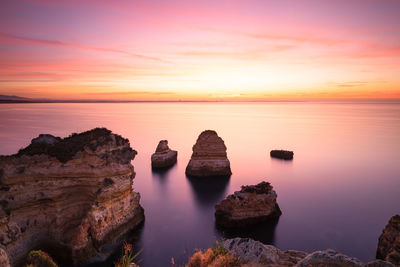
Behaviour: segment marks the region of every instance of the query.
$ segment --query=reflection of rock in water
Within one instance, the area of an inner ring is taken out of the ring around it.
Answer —
[[[212,213],[214,205],[218,203],[226,194],[226,190],[230,180],[230,177],[217,177],[219,178],[211,177],[205,177],[201,178],[191,177],[187,177],[187,180],[190,182],[196,204],[200,207],[210,209]]]
[[[177,164],[174,165],[166,168],[156,169],[152,168],[152,176],[153,178],[157,178],[160,182],[164,183],[167,178],[168,178],[169,174],[170,171],[176,168]]]
[[[265,244],[274,244],[275,240],[275,233],[276,227],[279,221],[279,217],[278,217],[265,222],[251,226],[251,228],[229,229],[222,228],[216,225],[217,234],[221,235],[222,238],[248,237],[261,242]]]

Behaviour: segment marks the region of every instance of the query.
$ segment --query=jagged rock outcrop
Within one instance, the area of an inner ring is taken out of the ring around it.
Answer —
[[[380,236],[377,251],[376,258],[388,261],[400,267],[400,215],[396,215],[391,218]]]
[[[139,225],[144,219],[143,208],[139,205],[140,194],[131,190],[135,173],[131,162],[137,153],[130,146],[129,141],[104,128],[97,128],[90,131],[72,135],[63,139],[44,134],[32,140],[31,144],[14,155],[0,157],[0,242],[7,254],[13,266],[19,264],[29,251],[44,246],[51,256],[58,256],[76,263],[85,261],[100,251],[106,244]]]
[[[293,159],[294,152],[293,151],[281,150],[271,150],[270,152],[270,156],[276,158],[287,160],[289,160]]]
[[[7,254],[4,249],[0,247],[0,266],[3,267],[10,267],[9,259]]]
[[[227,157],[226,148],[223,140],[219,137],[215,131],[210,130],[206,130],[201,133],[192,149],[193,153],[189,162],[186,168],[186,175],[194,177],[211,177],[215,176],[226,177],[231,175],[230,163]]]
[[[171,150],[168,146],[168,141],[166,140],[161,140],[158,145],[154,154],[152,154],[151,159],[152,168],[156,169],[161,168],[167,168],[173,165],[177,162],[177,151],[173,150]]]
[[[217,225],[228,228],[234,228],[245,227],[264,221],[279,217],[282,213],[276,200],[277,199],[277,195],[270,183],[266,182],[262,182],[253,186],[242,186],[241,190],[234,192],[234,194],[230,195],[215,206],[215,216]]]
[[[274,267],[292,266],[299,267],[378,267],[395,267],[394,265],[388,262],[380,261],[375,261],[365,264],[358,259],[349,257],[330,249],[314,252],[309,254],[305,252],[292,250],[282,251],[271,245],[266,245],[254,240],[247,238],[236,238],[232,239],[228,239],[222,242],[223,247],[236,257],[240,257],[241,262],[241,266],[253,267],[257,266]]]

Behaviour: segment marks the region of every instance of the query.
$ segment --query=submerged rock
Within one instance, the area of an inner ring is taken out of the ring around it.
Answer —
[[[161,140],[158,145],[154,154],[152,154],[151,159],[152,168],[165,168],[169,167],[173,165],[177,162],[177,151],[171,150],[168,146],[168,141],[166,140]]]
[[[216,223],[221,226],[228,228],[232,228],[247,227],[247,226],[279,217],[282,213],[276,200],[277,199],[277,195],[270,183],[266,182],[262,182],[253,186],[242,186],[241,190],[236,192],[225,199],[215,206],[215,213]]]
[[[186,168],[186,173],[188,176],[199,177],[209,177],[218,176],[225,177],[231,175],[230,163],[227,157],[226,148],[223,140],[219,137],[215,131],[210,130],[206,130],[201,133],[198,138],[195,145],[193,147],[193,153],[189,162]]]
[[[396,215],[391,218],[380,236],[377,251],[376,258],[388,261],[400,267],[400,215]]]
[[[46,246],[46,250],[54,257],[76,263],[86,261],[99,252],[108,244],[139,225],[144,219],[143,208],[139,205],[140,194],[132,190],[133,179],[135,175],[134,168],[130,163],[137,153],[131,148],[128,140],[104,128],[97,128],[90,131],[72,135],[63,139],[46,135],[42,135],[34,139],[31,144],[14,155],[0,157],[0,243],[10,259],[12,266],[19,265],[30,250]]]
[[[287,160],[289,160],[293,159],[294,152],[293,151],[281,150],[271,150],[270,152],[270,156],[276,158]]]
[[[279,267],[284,266],[307,267],[396,267],[392,264],[384,261],[375,261],[365,264],[356,258],[353,258],[337,252],[331,249],[320,251],[316,251],[309,254],[305,252],[293,250],[282,251],[271,245],[266,245],[254,240],[247,238],[235,238],[233,239],[228,239],[222,242],[223,247],[230,253],[236,257],[239,257],[241,261],[240,265],[248,267],[252,266]]]

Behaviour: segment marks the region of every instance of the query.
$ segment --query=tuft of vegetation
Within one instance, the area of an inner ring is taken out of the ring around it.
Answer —
[[[215,242],[213,247],[208,249],[204,252],[200,250],[193,254],[190,259],[186,267],[237,267],[241,266],[241,261],[239,257],[236,257],[229,253],[230,252],[223,247],[222,243]]]
[[[57,158],[60,162],[64,163],[70,160],[75,156],[78,151],[83,151],[85,147],[90,148],[94,152],[98,146],[101,146],[106,144],[112,140],[111,136],[112,132],[105,128],[96,128],[91,130],[77,134],[78,133],[74,133],[67,137],[63,139],[57,137],[53,138],[57,141],[51,144],[44,142],[33,142],[25,148],[19,150],[16,156],[28,155],[30,156],[40,154],[46,154],[53,157]],[[119,135],[115,135],[115,139],[118,146],[128,142],[128,139],[123,138]]]
[[[32,250],[34,251],[30,251],[27,258],[27,265],[24,267],[59,267],[47,253],[40,250]]]
[[[138,267],[138,265],[134,263],[134,261],[142,251],[142,250],[133,255],[133,252],[132,245],[125,242],[124,241],[123,250],[123,254],[120,259],[116,262],[114,263],[114,267]]]

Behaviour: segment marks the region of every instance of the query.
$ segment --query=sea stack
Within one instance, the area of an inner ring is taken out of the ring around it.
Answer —
[[[271,150],[270,152],[270,156],[276,158],[287,160],[292,160],[293,158],[294,153],[293,151],[281,150]]]
[[[140,224],[144,219],[144,212],[139,203],[140,194],[132,190],[133,179],[135,175],[134,168],[131,163],[137,153],[131,148],[128,140],[104,128],[97,128],[80,134],[75,134],[63,139],[49,135],[42,135],[32,140],[31,144],[14,155],[0,157],[0,247],[6,252],[12,266],[20,266],[30,250],[42,248],[57,260],[70,261],[75,264],[86,261],[100,252],[103,248]]]
[[[383,231],[379,239],[376,258],[390,262],[397,266],[400,266],[400,215],[396,215],[391,218],[386,226]]]
[[[201,133],[192,149],[193,153],[189,162],[186,168],[186,175],[193,177],[227,177],[231,175],[230,163],[227,157],[226,148],[223,140],[219,137],[215,131],[211,130],[206,130]]]
[[[273,219],[279,217],[282,213],[276,200],[277,199],[277,195],[270,183],[266,182],[262,182],[258,184],[250,186],[242,186],[241,190],[234,192],[234,194],[230,195],[215,206],[215,216],[217,225],[227,228],[241,228],[250,226],[254,224]]]
[[[168,141],[166,140],[161,140],[158,145],[154,154],[152,154],[151,159],[152,168],[154,169],[167,168],[173,165],[177,162],[177,151],[173,150],[171,150],[168,146]]]

